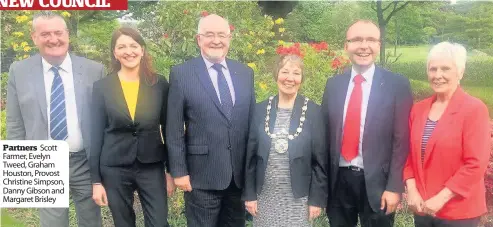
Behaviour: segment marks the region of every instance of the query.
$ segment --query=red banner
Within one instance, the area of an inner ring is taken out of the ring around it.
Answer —
[[[128,0],[0,0],[0,10],[128,10]]]

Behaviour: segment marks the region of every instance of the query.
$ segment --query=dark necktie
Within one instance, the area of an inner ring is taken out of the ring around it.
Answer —
[[[64,87],[63,82],[59,73],[59,67],[52,67],[51,69],[54,73],[54,78],[52,84],[51,90],[50,105],[50,137],[54,140],[65,140],[68,136],[66,114],[65,98],[64,91]]]
[[[231,95],[230,90],[225,77],[222,70],[222,65],[217,63],[212,66],[218,73],[217,79],[218,83],[218,88],[220,96],[220,99],[222,107],[225,112],[228,119],[230,119],[233,106],[232,98]]]
[[[354,82],[354,87],[351,94],[346,112],[346,115],[344,123],[344,127],[342,145],[342,156],[345,160],[349,162],[353,160],[358,155],[359,147],[361,118],[362,96],[362,87],[361,83],[366,79],[361,75],[356,75],[353,80]]]

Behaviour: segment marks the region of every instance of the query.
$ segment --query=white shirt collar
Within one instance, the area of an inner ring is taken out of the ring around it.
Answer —
[[[361,75],[362,75],[366,82],[371,83],[375,72],[375,64],[373,63],[369,69]],[[359,74],[355,71],[354,67],[352,67],[351,73],[351,77],[350,81],[353,81],[354,77]]]
[[[72,71],[72,64],[70,54],[67,53],[66,57],[65,58],[61,64],[60,63],[59,68],[68,73],[71,73]],[[45,74],[49,72],[53,66],[52,64],[51,64],[42,57],[42,61],[43,71]]]
[[[206,65],[207,69],[209,69],[215,64],[211,62],[203,56],[202,57]],[[228,69],[225,58],[224,60],[219,63],[220,64],[226,69]]]

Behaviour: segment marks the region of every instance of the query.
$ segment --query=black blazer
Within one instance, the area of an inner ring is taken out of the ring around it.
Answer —
[[[375,212],[379,211],[381,196],[385,190],[400,193],[404,192],[403,170],[409,151],[409,116],[411,107],[413,103],[409,80],[403,76],[390,72],[376,65],[367,110],[362,143],[366,189],[370,205]],[[325,89],[321,106],[326,129],[330,152],[330,197],[338,195],[333,195],[337,181],[342,142],[342,130],[344,105],[351,74],[351,67],[342,74],[334,76],[328,79]]]
[[[157,83],[151,86],[147,85],[143,79],[140,82],[134,122],[132,121],[124,96],[119,78],[116,73],[110,75],[94,83],[93,87],[92,116],[92,150],[90,156],[91,176],[93,184],[101,182],[100,165],[112,167],[115,166],[124,166],[133,164],[136,159],[143,163],[167,162],[167,152],[162,140],[160,125],[164,128],[166,124],[168,83],[164,77],[158,75],[158,79]]]
[[[237,187],[242,188],[244,181],[244,164],[250,117],[250,113],[255,103],[255,98],[252,69],[234,60],[226,59],[227,64],[235,90],[235,103],[231,115],[231,119],[227,118],[222,108],[202,57],[198,57],[173,67],[170,72],[170,88],[168,100],[168,123],[166,127],[166,135],[170,164],[170,173],[174,177],[190,176],[192,188],[207,190],[223,190],[227,188],[233,179]]]
[[[324,129],[322,122],[320,107],[310,100],[308,103],[305,121],[302,132],[296,139],[289,140],[288,151],[289,156],[291,184],[294,197],[297,198],[308,196],[308,204],[322,208],[326,207],[328,188],[328,180],[326,168],[328,158],[328,154],[325,146]],[[265,122],[266,108],[268,104],[268,99],[256,105],[250,130],[246,160],[245,187],[243,193],[243,200],[248,201],[252,201],[257,200],[257,195],[261,193],[271,147],[271,139],[265,132]],[[297,95],[292,113],[289,130],[289,134],[294,134],[300,122],[301,110],[303,106],[305,97]],[[272,102],[269,125],[271,132],[275,123],[277,110],[278,96],[276,96]]]

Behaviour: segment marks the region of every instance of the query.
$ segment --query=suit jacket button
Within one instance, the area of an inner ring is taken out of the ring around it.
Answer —
[[[133,136],[137,136],[137,132],[133,132],[132,134]]]
[[[231,150],[231,145],[229,145],[228,148],[228,150]]]

